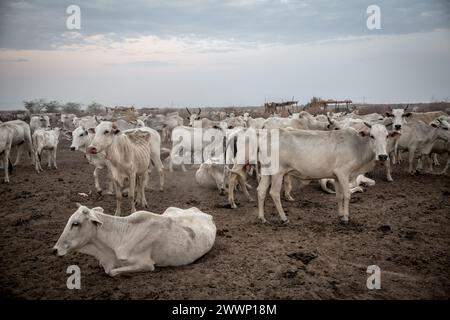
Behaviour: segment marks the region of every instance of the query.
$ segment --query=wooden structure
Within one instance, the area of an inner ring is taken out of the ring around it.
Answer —
[[[298,102],[299,101],[292,100],[291,101],[281,102],[268,102],[264,103],[265,112],[269,114],[273,114],[275,113],[280,114],[287,113],[289,109],[293,106],[297,106]]]
[[[335,100],[331,99],[325,100],[319,98],[313,97],[309,103],[305,105],[304,110],[312,114],[325,113],[329,111],[329,106],[334,106],[334,110],[331,111],[337,112],[341,111],[340,107],[344,105],[346,106],[342,108],[346,111],[350,111],[349,109],[349,105],[352,104],[352,100],[346,99],[348,100]]]

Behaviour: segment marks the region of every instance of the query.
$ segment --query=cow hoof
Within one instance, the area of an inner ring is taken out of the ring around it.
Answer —
[[[390,178],[385,179],[389,182],[393,182],[394,180],[391,178]]]
[[[264,218],[259,218],[259,221],[264,224],[269,224],[267,220]]]
[[[349,221],[348,217],[341,217],[340,220],[340,224],[344,225],[348,225]]]
[[[287,220],[282,220],[282,225],[286,225],[290,224],[290,223],[289,219],[285,219]]]

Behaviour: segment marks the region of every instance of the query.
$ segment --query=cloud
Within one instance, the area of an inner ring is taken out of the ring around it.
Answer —
[[[224,40],[232,38],[242,42],[260,42],[293,44],[341,37],[370,35],[371,31],[366,28],[366,8],[372,1],[349,0],[344,2],[335,0],[213,0],[209,1],[195,0],[186,1],[176,0],[137,0],[130,3],[118,0],[100,1],[76,0],[81,9],[82,27],[79,33],[86,37],[103,34],[113,34],[120,39],[153,35],[163,38],[175,37],[180,38],[192,35],[202,38],[211,38]],[[67,31],[65,25],[67,15],[65,10],[69,3],[54,0],[26,1],[15,1],[8,0],[0,2],[0,48],[21,49],[48,49],[65,42],[70,45],[76,40],[63,36]],[[399,0],[395,1],[378,0],[376,4],[380,6],[382,15],[382,30],[376,30],[377,34],[403,34],[428,31],[450,27],[450,3],[446,1]]]
[[[16,59],[0,59],[0,63],[19,63],[31,61],[28,59],[18,58]]]

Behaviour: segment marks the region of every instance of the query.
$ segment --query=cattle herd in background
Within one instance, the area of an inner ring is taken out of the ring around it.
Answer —
[[[387,181],[395,181],[395,165],[402,160],[402,153],[407,152],[408,170],[412,175],[418,171],[436,174],[445,174],[450,166],[450,116],[443,111],[423,112],[412,112],[407,108],[391,108],[385,114],[373,113],[361,115],[356,111],[312,115],[305,111],[290,113],[286,118],[275,114],[268,117],[259,116],[250,112],[236,113],[187,109],[183,119],[178,112],[163,114],[140,114],[136,109],[109,111],[104,115],[93,115],[78,117],[73,114],[40,114],[31,116],[29,123],[22,120],[11,120],[0,124],[0,153],[5,183],[14,178],[13,169],[24,157],[42,175],[42,155],[47,154],[47,166],[57,168],[57,150],[60,139],[71,140],[70,150],[84,153],[87,160],[94,168],[93,172],[95,188],[100,196],[104,191],[100,176],[107,182],[106,194],[115,194],[116,202],[115,216],[122,216],[121,206],[123,194],[127,194],[131,205],[131,215],[125,218],[115,217],[103,213],[103,209],[98,207],[90,209],[81,205],[70,218],[54,250],[59,256],[75,249],[98,257],[106,273],[113,276],[125,272],[153,270],[155,265],[183,265],[193,261],[210,250],[214,242],[216,229],[211,216],[195,208],[187,209],[169,208],[162,216],[143,211],[136,212],[136,206],[148,208],[145,193],[149,180],[149,172],[154,169],[158,172],[160,190],[164,190],[164,170],[186,170],[186,164],[179,160],[181,151],[202,157],[193,177],[202,188],[216,189],[222,194],[228,194],[229,207],[236,208],[235,191],[242,191],[249,201],[253,201],[248,181],[253,175],[257,181],[258,218],[263,222],[267,222],[264,215],[264,203],[268,190],[283,223],[288,223],[281,201],[282,188],[285,200],[294,201],[290,193],[295,178],[304,185],[317,180],[325,193],[336,193],[339,220],[345,224],[349,222],[349,201],[352,193],[364,191],[362,185],[371,186],[376,182],[366,176],[377,164],[385,167]],[[195,144],[195,133],[197,129],[217,130],[225,139],[206,143],[202,138]],[[273,133],[276,128],[279,152],[274,154],[268,151]],[[237,141],[255,131],[258,139],[237,147]],[[274,173],[260,164],[269,163],[276,155],[278,167]],[[205,159],[204,151],[208,146],[224,152]],[[137,245],[138,238],[147,234],[149,229],[155,236]],[[180,142],[193,139],[190,151]],[[102,243],[105,252],[96,252],[100,246],[88,244]],[[439,163],[441,155],[447,155],[447,164]],[[16,149],[16,158],[12,162],[11,149]],[[161,147],[164,142],[172,145],[170,149]],[[226,156],[227,162],[220,161],[220,156]],[[93,232],[101,225],[101,233]],[[116,255],[105,254],[112,250]],[[438,172],[435,166],[443,166]]]

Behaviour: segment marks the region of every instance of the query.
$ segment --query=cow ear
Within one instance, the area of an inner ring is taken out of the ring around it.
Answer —
[[[393,114],[389,112],[386,112],[385,115],[387,117],[393,117]]]
[[[114,134],[118,134],[120,131],[120,129],[118,129],[115,123],[112,125],[112,133]]]
[[[99,218],[96,213],[94,209],[90,210],[89,209],[88,217],[89,221],[90,221],[95,225],[98,227],[102,225],[102,223],[99,219]]]
[[[413,114],[410,112],[406,113],[402,116],[407,117],[409,117]]]
[[[367,135],[368,134],[364,131],[359,131],[358,134],[362,137],[366,137]]]
[[[91,133],[95,134],[95,128],[90,128],[89,127],[88,132]]]
[[[439,126],[435,123],[431,123],[431,126],[436,128]]]

